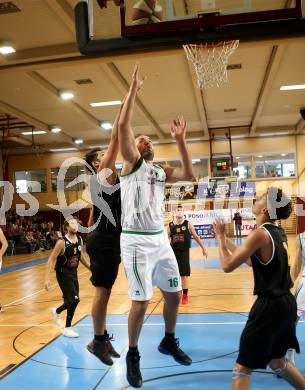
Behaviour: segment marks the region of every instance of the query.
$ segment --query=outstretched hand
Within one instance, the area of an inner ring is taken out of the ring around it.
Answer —
[[[145,77],[141,78],[139,76],[140,65],[138,64],[136,64],[134,68],[134,70],[132,78],[131,89],[135,90],[137,93],[141,88],[145,79]]]
[[[218,239],[225,236],[225,224],[223,220],[217,218],[213,224],[214,231],[217,239]]]
[[[185,140],[186,126],[187,124],[183,116],[179,116],[173,120],[171,127],[171,134],[174,139],[178,141]]]

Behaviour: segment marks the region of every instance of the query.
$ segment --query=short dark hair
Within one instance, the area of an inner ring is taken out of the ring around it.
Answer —
[[[288,219],[292,212],[292,206],[290,197],[285,194],[281,188],[274,187],[270,187],[266,194],[267,200],[267,204],[269,216],[271,220],[283,220]]]
[[[85,160],[88,165],[95,170],[92,163],[94,163],[92,162],[98,158],[99,151],[100,153],[102,150],[101,148],[97,147],[95,148],[94,148],[89,152],[85,155]]]

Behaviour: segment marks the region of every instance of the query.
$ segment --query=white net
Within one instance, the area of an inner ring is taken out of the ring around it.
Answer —
[[[188,60],[192,62],[196,73],[198,88],[203,89],[220,86],[224,83],[228,82],[227,67],[229,56],[235,51],[239,45],[239,40],[233,40],[231,41],[226,41],[215,44],[199,44],[201,45],[191,44],[183,45],[186,55]]]

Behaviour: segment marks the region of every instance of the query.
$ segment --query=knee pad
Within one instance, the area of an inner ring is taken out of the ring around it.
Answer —
[[[283,375],[287,368],[288,361],[285,357],[284,362],[284,366],[283,368],[279,368],[273,369],[271,366],[271,368],[275,375],[276,374],[277,376],[281,376],[279,377],[283,376]]]
[[[232,378],[233,380],[238,379],[248,378],[249,380],[251,377],[251,373],[249,374],[245,373],[241,371],[240,370],[239,368],[235,367],[234,367],[232,371]]]

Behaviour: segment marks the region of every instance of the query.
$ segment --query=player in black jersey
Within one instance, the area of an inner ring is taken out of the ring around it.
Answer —
[[[87,252],[90,258],[90,265],[92,274],[91,281],[95,288],[95,294],[92,306],[92,313],[94,332],[94,339],[87,345],[87,349],[101,360],[104,364],[113,365],[112,357],[120,357],[119,353],[116,352],[110,340],[112,340],[106,329],[106,319],[107,307],[111,292],[112,287],[117,277],[120,261],[121,208],[121,202],[119,184],[119,178],[116,170],[115,163],[119,149],[118,138],[118,122],[121,110],[120,109],[114,122],[110,143],[106,151],[101,153],[98,149],[86,155],[86,161],[97,173],[90,178],[90,190],[93,206],[88,225],[95,229],[88,235],[87,248]]]
[[[188,278],[191,272],[190,267],[190,256],[191,240],[192,236],[201,248],[204,256],[207,257],[208,253],[202,241],[199,236],[198,236],[194,227],[191,223],[184,218],[184,210],[182,205],[179,205],[174,212],[174,221],[169,224],[168,229],[168,235],[170,239],[171,245],[178,263],[179,271],[181,277],[182,289],[182,304],[189,304],[188,287]]]
[[[236,247],[231,241],[226,238],[224,221],[218,220],[214,223],[214,228],[219,244],[219,251],[223,272],[232,272],[243,263],[252,264],[254,279],[254,294],[257,298],[250,312],[249,317],[240,339],[239,353],[233,373],[232,390],[249,390],[252,370],[257,369],[266,369],[268,364],[277,375],[283,377],[293,388],[305,390],[305,378],[298,369],[285,359],[286,352],[290,348],[294,348],[299,354],[299,345],[296,336],[296,330],[297,308],[295,299],[290,290],[293,285],[290,276],[290,268],[288,264],[287,238],[283,229],[275,224],[276,220],[287,219],[292,211],[291,201],[279,188],[269,188],[268,192],[257,199],[253,207],[253,212],[256,218],[258,228],[249,235],[243,245]]]
[[[77,269],[80,261],[86,268],[90,269],[90,268],[86,261],[82,252],[82,238],[77,234],[78,228],[78,223],[77,219],[72,218],[64,223],[65,236],[58,240],[54,248],[49,257],[46,270],[45,285],[46,290],[49,290],[50,286],[50,281],[49,276],[55,262],[56,277],[60,288],[63,294],[64,303],[56,309],[52,307],[51,312],[55,322],[58,326],[61,326],[61,321],[59,316],[62,311],[67,310],[66,322],[65,327],[63,330],[63,335],[67,337],[79,337],[78,333],[73,330],[72,326],[72,322],[75,310],[79,302],[79,287],[77,273]]]

